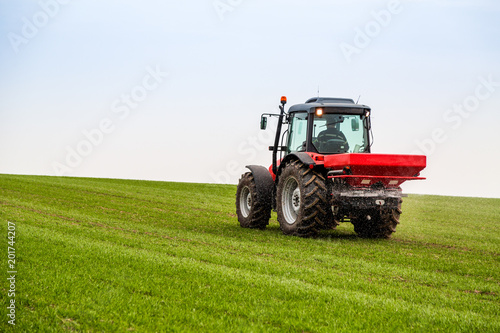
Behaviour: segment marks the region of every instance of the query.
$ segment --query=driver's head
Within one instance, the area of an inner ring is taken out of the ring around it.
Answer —
[[[328,129],[338,129],[339,125],[338,124],[342,123],[344,120],[342,115],[331,115],[329,119],[327,119],[327,123],[326,125]]]

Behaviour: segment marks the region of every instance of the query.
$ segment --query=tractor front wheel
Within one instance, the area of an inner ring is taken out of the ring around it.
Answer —
[[[246,228],[253,228],[264,229],[268,225],[271,214],[271,202],[267,202],[258,196],[256,185],[252,173],[248,172],[243,174],[239,181],[236,194],[236,210],[240,226]]]
[[[307,167],[298,161],[294,161],[286,166],[280,176],[277,188],[277,208],[278,220],[280,227],[284,234],[304,237],[308,237],[316,235],[320,229],[326,229],[332,226],[333,216],[329,202],[327,186],[325,177],[320,173]]]

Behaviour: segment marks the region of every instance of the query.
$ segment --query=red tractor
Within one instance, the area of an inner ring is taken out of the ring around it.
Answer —
[[[253,165],[246,167],[251,171],[242,175],[237,188],[236,199],[236,211],[241,227],[264,229],[269,223],[272,209],[277,212],[278,221],[284,234],[308,237],[316,235],[320,230],[333,229],[341,222],[351,222],[358,236],[369,238],[389,238],[399,223],[403,193],[399,185],[408,180],[426,179],[418,176],[426,165],[426,156],[417,155],[371,154],[371,136],[370,107],[354,103],[351,99],[317,97],[309,99],[306,103],[292,106],[285,112],[286,97],[281,97],[280,114],[262,114],[261,119],[261,129],[266,129],[268,117],[279,117],[274,146],[269,147],[272,152],[272,164],[269,168]],[[281,133],[283,124],[288,125],[288,129]]]

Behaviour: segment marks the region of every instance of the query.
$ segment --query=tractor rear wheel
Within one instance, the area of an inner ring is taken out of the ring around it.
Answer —
[[[244,173],[239,181],[236,194],[236,210],[240,226],[246,228],[253,228],[264,229],[268,225],[271,214],[271,202],[266,202],[260,198],[259,198],[254,178],[251,172]]]
[[[401,208],[402,201],[400,198],[396,209],[391,209],[371,210],[351,220],[355,231],[361,238],[390,238],[392,234],[396,231],[396,228],[399,223],[400,215],[402,213]]]
[[[333,226],[333,214],[329,202],[328,192],[325,177],[320,173],[311,169],[297,160],[286,165],[280,176],[277,188],[277,208],[278,220],[280,227],[284,234],[305,237],[315,236],[319,230],[329,228]]]

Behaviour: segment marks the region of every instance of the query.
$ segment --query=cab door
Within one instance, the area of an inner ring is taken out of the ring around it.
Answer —
[[[287,149],[287,153],[296,152],[302,152],[306,151],[307,143],[308,113],[304,111],[305,112],[295,112],[290,114],[290,119],[288,140]]]

